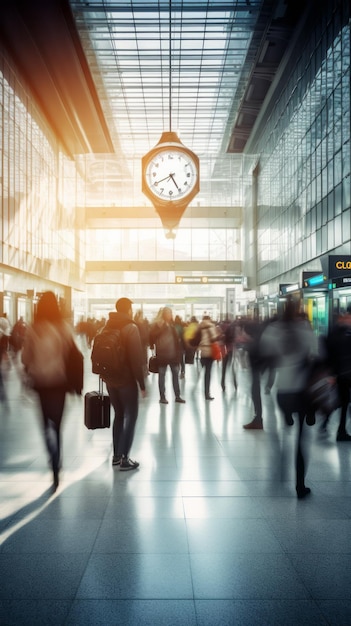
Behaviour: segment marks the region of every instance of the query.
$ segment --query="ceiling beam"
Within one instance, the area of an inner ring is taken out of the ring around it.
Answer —
[[[114,147],[97,93],[72,15],[68,0],[2,0],[0,7],[0,42],[12,57],[29,86],[38,104],[45,115],[68,156],[86,153],[114,153]]]

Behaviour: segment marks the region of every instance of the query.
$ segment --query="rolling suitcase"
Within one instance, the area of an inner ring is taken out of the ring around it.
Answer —
[[[110,428],[110,398],[103,390],[103,381],[99,376],[99,391],[86,392],[84,399],[84,421],[85,425],[88,429],[92,429]]]

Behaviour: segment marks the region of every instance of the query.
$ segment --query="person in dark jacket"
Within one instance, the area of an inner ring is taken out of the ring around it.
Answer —
[[[235,345],[236,326],[235,322],[226,320],[222,326],[224,346],[225,346],[225,352],[222,360],[222,364],[221,385],[223,391],[225,391],[225,383],[227,368],[231,366],[233,362],[233,356]],[[237,391],[237,382],[236,373],[233,367],[233,377],[234,387]]]
[[[122,375],[112,384],[106,383],[107,390],[115,413],[113,428],[113,453],[112,466],[118,466],[121,471],[135,470],[140,466],[128,456],[133,442],[136,422],[137,422],[139,402],[138,384],[143,398],[146,394],[143,365],[144,365],[144,355],[138,326],[133,320],[132,303],[130,299],[123,297],[116,301],[116,312],[111,312],[104,328],[113,329],[121,329],[121,336],[125,346],[126,364]]]
[[[170,367],[172,374],[172,381],[175,398],[176,403],[185,403],[185,400],[180,397],[179,373],[182,351],[182,347],[181,342],[173,321],[172,310],[168,307],[164,307],[159,313],[155,322],[151,327],[150,332],[150,349],[156,349],[156,355],[159,368],[158,380],[161,404],[168,404],[165,393],[165,378],[167,367]]]
[[[329,363],[332,369],[332,373],[336,375],[339,397],[341,406],[339,423],[336,440],[339,442],[351,441],[351,436],[346,429],[346,423],[347,413],[350,401],[351,381],[351,305],[348,305],[346,313],[338,319],[337,323],[334,325],[329,334],[326,341]]]
[[[244,429],[256,429],[263,430],[261,387],[260,389],[261,381],[262,362],[261,361],[259,347],[261,335],[264,327],[262,323],[256,320],[247,323],[244,328],[246,335],[250,338],[246,345],[251,373],[251,394],[254,410],[254,415],[252,420],[243,426]]]

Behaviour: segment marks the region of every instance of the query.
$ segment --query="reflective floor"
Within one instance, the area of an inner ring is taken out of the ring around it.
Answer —
[[[0,588],[0,624],[5,625],[148,625],[177,626],[334,624],[351,624],[351,444],[335,442],[337,415],[331,417],[327,435],[321,433],[319,421],[314,427],[306,426],[305,445],[310,454],[306,483],[313,492],[306,500],[296,500],[294,473],[294,445],[297,426],[285,427],[276,408],[274,389],[266,396],[262,380],[264,431],[245,431],[242,426],[252,418],[249,370],[239,368],[237,392],[229,371],[225,394],[220,387],[220,364],[214,364],[211,389],[214,401],[204,400],[203,375],[197,363],[186,366],[186,378],[180,382],[186,405],[174,403],[169,372],[167,376],[168,406],[159,404],[157,375],[148,376],[148,397],[140,402],[140,412],[131,457],[141,463],[138,471],[124,472],[112,467],[111,430],[88,431],[83,424],[83,398],[68,397],[63,428],[63,469],[59,490],[52,496],[50,474],[34,397],[22,390],[14,365],[6,375],[9,406],[2,406],[0,418],[0,495],[1,499]],[[84,392],[97,388],[97,377],[87,372]],[[86,351],[86,370],[90,369],[89,355]]]

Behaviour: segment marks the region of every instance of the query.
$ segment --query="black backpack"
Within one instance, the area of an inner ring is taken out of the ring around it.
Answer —
[[[126,359],[125,348],[122,339],[120,329],[105,328],[95,336],[91,353],[92,367],[92,372],[99,375],[106,383],[114,384],[124,371],[126,364]]]

